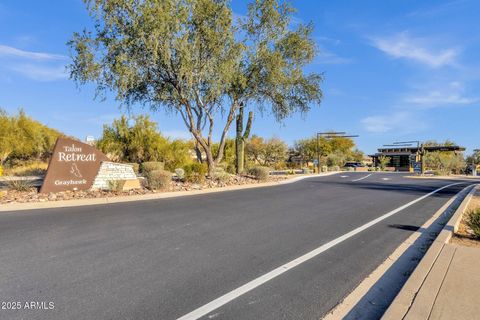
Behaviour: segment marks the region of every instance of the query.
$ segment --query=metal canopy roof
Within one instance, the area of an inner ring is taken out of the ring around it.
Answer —
[[[419,147],[414,146],[416,147],[399,147],[383,148],[379,148],[378,151],[383,154],[386,153],[416,153],[419,149]],[[425,146],[424,149],[426,151],[465,151],[465,147],[455,146]]]

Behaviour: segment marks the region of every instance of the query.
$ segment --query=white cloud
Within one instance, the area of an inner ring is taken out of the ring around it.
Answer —
[[[325,36],[319,36],[315,38],[319,39],[317,40],[319,41],[328,43],[332,44],[336,46],[340,44],[341,42],[341,40]]]
[[[64,79],[68,78],[68,75],[65,69],[65,66],[46,66],[30,64],[17,64],[19,65],[14,65],[9,68],[25,76],[30,79],[40,81],[52,81]]]
[[[401,58],[411,60],[435,68],[447,65],[454,65],[459,52],[456,48],[447,48],[434,50],[430,48],[427,48],[427,42],[423,39],[411,37],[405,32],[388,37],[378,37],[372,38],[373,44],[378,49],[395,58]]]
[[[320,47],[320,51],[316,59],[316,63],[319,64],[347,64],[352,62],[351,59],[346,58],[339,56],[336,54],[321,48]]]
[[[66,56],[57,54],[21,50],[13,47],[0,44],[0,59],[5,69],[13,71],[30,79],[38,81],[51,81],[60,80],[68,78],[68,75],[65,69],[65,62]],[[31,38],[23,38],[27,40]]]
[[[424,129],[426,126],[420,119],[413,114],[406,112],[392,112],[391,114],[385,115],[380,115],[370,116],[365,118],[361,120],[362,125],[366,131],[374,133],[385,133],[390,131],[395,130],[404,134],[409,133],[416,132]]]
[[[0,56],[13,57],[21,58],[40,61],[49,60],[63,60],[67,58],[67,57],[63,55],[40,52],[25,51],[12,47],[0,44]]]
[[[475,103],[480,101],[480,98],[470,97],[465,95],[465,88],[463,84],[459,82],[455,81],[445,86],[441,86],[436,88],[424,90],[423,91],[408,95],[405,99],[405,102],[428,108],[450,105],[466,105]]]

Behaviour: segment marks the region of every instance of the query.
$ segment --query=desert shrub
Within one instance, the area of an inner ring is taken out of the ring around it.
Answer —
[[[309,168],[305,167],[303,168],[302,169],[302,173],[305,174],[311,174],[312,172]]]
[[[327,172],[328,170],[328,166],[321,166],[321,172]]]
[[[151,161],[149,162],[144,162],[140,165],[140,169],[142,174],[146,175],[150,174],[148,173],[155,170],[164,170],[164,163],[162,162]]]
[[[61,133],[27,116],[24,111],[20,109],[17,114],[9,114],[0,107],[0,163],[4,165],[8,163],[8,167],[16,167],[10,164],[15,161],[40,160],[45,160],[50,156],[57,137],[61,136]]]
[[[251,168],[249,171],[250,174],[254,176],[257,180],[264,181],[268,179],[270,169],[267,167],[259,166],[258,166]]]
[[[214,171],[214,179],[215,179],[221,182],[225,182],[229,180],[230,178],[230,174],[226,172],[223,168],[219,167],[216,167]]]
[[[183,180],[185,176],[185,170],[181,168],[177,168],[176,170],[175,168],[175,172],[178,178],[178,179]]]
[[[469,212],[466,221],[467,226],[473,230],[475,237],[480,239],[480,208],[475,209],[477,210],[473,210]]]
[[[115,191],[115,192],[119,192],[123,191],[123,187],[124,187],[126,181],[124,180],[110,180],[107,182],[108,188],[108,190]]]
[[[231,174],[236,174],[236,168],[234,164],[228,164],[226,168],[226,172],[227,172]]]
[[[3,174],[3,167],[4,166],[0,165],[0,176],[4,175]]]
[[[183,168],[185,172],[184,180],[190,182],[199,183],[204,181],[205,179],[206,174],[208,170],[207,165],[202,163],[192,163],[187,165]]]
[[[274,169],[277,170],[283,170],[288,168],[285,162],[283,161],[279,161],[275,163],[274,164]]]
[[[28,191],[33,187],[31,181],[22,179],[10,179],[6,181],[7,187],[9,190],[20,191]]]
[[[170,188],[172,179],[172,173],[169,172],[165,170],[159,169],[157,170],[153,170],[148,172],[147,178],[148,182],[148,185],[150,189],[159,190],[167,190]]]

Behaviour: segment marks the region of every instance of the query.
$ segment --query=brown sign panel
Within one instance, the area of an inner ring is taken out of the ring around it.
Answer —
[[[102,153],[93,147],[87,144],[68,138],[58,138],[55,145],[52,157],[51,157],[45,179],[40,191],[42,193],[56,192],[70,190],[86,190],[90,189],[99,170],[102,161],[110,160]]]

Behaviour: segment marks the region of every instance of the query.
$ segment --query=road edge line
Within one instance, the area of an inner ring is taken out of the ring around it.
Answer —
[[[475,191],[480,184],[472,184],[464,189],[471,188],[468,193],[445,225],[411,275],[395,298],[385,312],[381,319],[384,320],[402,319],[408,314],[417,294],[420,290],[424,282],[432,268],[436,260],[443,248],[449,241],[453,234],[457,229],[463,214],[469,203]]]
[[[178,318],[177,320],[196,320],[219,308],[240,296],[254,289],[275,278],[337,245],[374,225],[415,204],[433,195],[440,191],[455,185],[462,184],[464,182],[459,182],[446,185],[430,192],[382,215],[322,245],[256,278],[199,307],[192,311]]]
[[[341,319],[347,316],[363,298],[391,268],[410,248],[424,233],[417,231],[412,234],[395,249],[382,263],[365,278],[361,281],[359,285],[323,317],[323,320],[330,320]],[[454,195],[439,209],[419,228],[425,230],[428,228],[439,218],[443,215],[450,206],[458,197],[463,191],[472,186],[468,186],[463,189]]]

